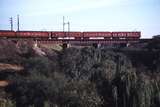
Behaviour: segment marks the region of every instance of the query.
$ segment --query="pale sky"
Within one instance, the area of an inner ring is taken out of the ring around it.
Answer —
[[[70,27],[71,31],[142,31],[142,38],[150,38],[154,35],[160,34],[160,0],[0,0],[0,29],[8,30],[10,29],[9,18],[13,16],[14,22],[14,30],[17,30],[17,19],[16,17],[18,13],[20,16],[20,30],[33,30],[62,31],[62,19],[65,15],[65,21],[71,23]],[[67,25],[66,28],[67,31]]]

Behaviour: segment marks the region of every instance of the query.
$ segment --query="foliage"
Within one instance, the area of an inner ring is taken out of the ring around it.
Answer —
[[[39,73],[46,76],[52,76],[54,70],[56,70],[56,68],[59,68],[55,66],[55,62],[56,63],[55,61],[54,63],[46,57],[42,57],[38,56],[39,57],[32,57],[26,60],[24,65],[25,67],[26,72],[30,74],[31,75],[34,73]]]
[[[100,51],[93,48],[88,48],[78,49],[74,48],[70,48],[65,50],[64,50],[62,54],[60,60],[60,64],[62,65],[60,65],[62,69],[62,73],[63,72],[71,78],[78,79],[89,79],[92,73],[90,69],[91,69],[94,64],[99,62],[100,61],[100,57],[101,57],[99,52]]]
[[[65,106],[66,105],[70,107],[76,107],[74,106],[79,107],[99,107],[102,103],[103,102],[99,95],[98,94],[96,90],[95,84],[91,83],[90,81],[84,80],[81,80],[77,81],[72,81],[65,86],[64,93],[66,100],[66,101],[65,105],[62,106]]]
[[[19,74],[9,77],[9,80],[13,82],[5,90],[12,95],[12,100],[16,102],[16,107],[26,107],[30,106],[41,107],[47,107],[51,106],[56,107],[158,107],[160,104],[160,71],[159,73],[160,67],[160,57],[159,53],[155,52],[142,51],[140,52],[135,51],[129,52],[129,50],[125,50],[125,52],[121,50],[98,49],[94,48],[90,48],[85,48],[80,49],[76,48],[69,48],[55,54],[59,55],[41,56],[31,56],[25,59],[25,62],[23,62],[24,68],[25,66],[24,74]],[[148,67],[151,62],[152,67]],[[143,69],[142,64],[144,67]]]

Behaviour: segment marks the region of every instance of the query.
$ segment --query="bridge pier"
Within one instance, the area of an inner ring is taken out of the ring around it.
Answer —
[[[70,46],[70,44],[68,43],[63,43],[62,46],[63,49],[69,48]]]
[[[38,44],[37,39],[34,43],[34,47],[38,47]]]
[[[95,48],[100,48],[101,47],[101,43],[94,43],[91,45]]]
[[[129,41],[126,45],[126,47],[129,47],[130,45]]]

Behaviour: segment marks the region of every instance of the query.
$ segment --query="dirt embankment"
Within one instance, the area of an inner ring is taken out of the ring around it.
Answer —
[[[32,45],[27,45],[27,42],[20,42],[17,46],[17,43],[11,40],[4,39],[0,39],[0,87],[4,87],[4,86],[8,85],[8,81],[6,80],[4,80],[5,77],[13,73],[17,73],[23,71],[24,69],[23,65],[21,65],[22,61],[23,60],[25,55],[27,56],[28,55],[32,54],[32,52],[34,52],[31,46]]]
[[[16,41],[5,39],[0,39],[0,87],[4,87],[4,86],[8,85],[8,81],[5,80],[5,77],[6,79],[8,75],[12,75],[13,73],[17,73],[25,71],[25,69],[24,64],[27,59],[31,57],[44,56],[48,57],[51,56],[51,59],[53,53],[51,49],[50,50],[45,47],[37,47],[35,46],[33,41],[27,40],[22,40]]]
[[[8,81],[2,80],[0,80],[0,87],[4,87],[8,85],[9,84]]]
[[[11,64],[0,63],[0,71],[4,70],[8,70],[19,71],[23,70],[23,67],[19,65]]]

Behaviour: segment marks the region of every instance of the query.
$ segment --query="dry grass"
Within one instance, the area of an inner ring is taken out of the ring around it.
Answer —
[[[8,85],[8,81],[0,81],[0,87],[4,87]]]
[[[22,66],[12,64],[0,63],[0,70],[7,70],[20,71],[24,69]]]
[[[61,51],[62,50],[62,46],[59,44],[41,44],[40,47],[48,49],[53,49],[54,50]]]

